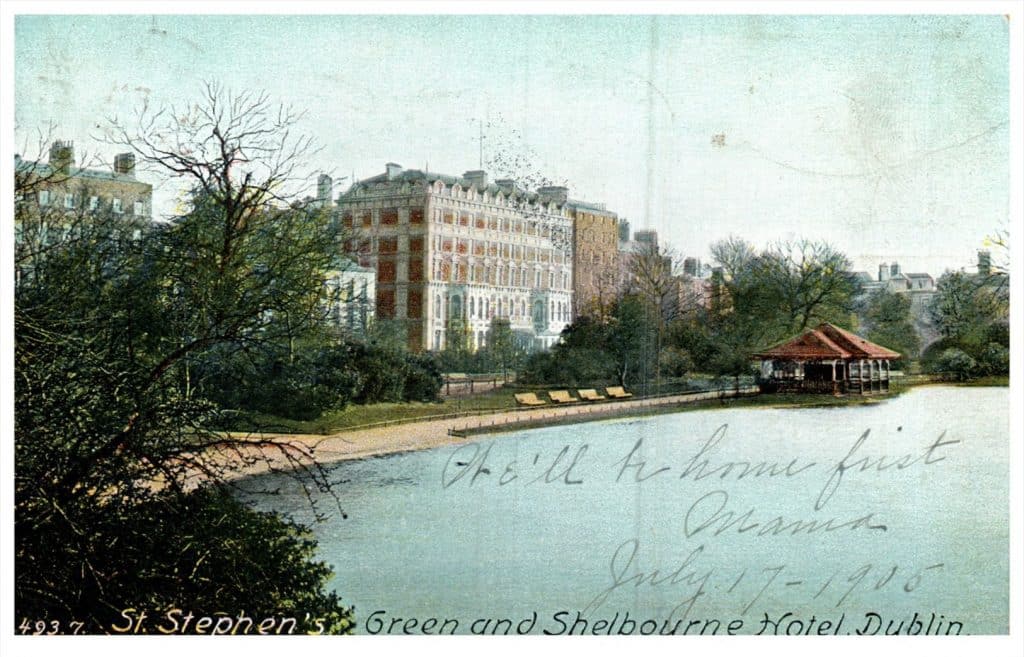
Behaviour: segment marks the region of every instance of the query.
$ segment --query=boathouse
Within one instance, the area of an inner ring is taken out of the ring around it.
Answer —
[[[899,353],[873,343],[857,335],[828,323],[823,323],[799,336],[751,356],[761,361],[760,384],[764,391],[788,391],[821,392],[836,394],[849,393],[867,394],[888,391],[889,387],[891,361],[901,358]]]

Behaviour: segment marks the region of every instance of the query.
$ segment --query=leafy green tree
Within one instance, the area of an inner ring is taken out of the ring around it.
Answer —
[[[921,359],[924,370],[938,372],[955,371],[962,377],[989,374],[1004,374],[1009,372],[1009,305],[1007,275],[996,270],[987,274],[969,274],[962,272],[948,272],[939,279],[936,295],[929,310],[942,338],[928,348]],[[973,362],[971,367],[964,367],[961,353]],[[955,366],[955,370],[946,369]]]
[[[514,366],[523,353],[512,330],[510,321],[506,318],[494,317],[491,321],[487,334],[485,351],[489,361],[501,369],[504,380],[508,381],[508,369]]]
[[[865,337],[871,341],[900,353],[904,359],[915,359],[920,351],[920,339],[915,329],[911,312],[911,302],[908,296],[883,290],[876,291],[867,301],[863,315],[866,332]]]
[[[1005,320],[1008,316],[1008,296],[1004,287],[1000,283],[1005,277],[1001,275],[982,276],[958,272],[948,272],[939,278],[935,297],[929,311],[941,335],[953,338],[965,344],[978,344],[983,342],[989,326]]]
[[[827,243],[804,240],[774,243],[759,253],[751,244],[734,237],[713,244],[711,250],[720,269],[713,278],[712,308],[701,321],[705,337],[714,347],[713,352],[701,358],[705,367],[716,373],[737,378],[751,372],[750,355],[760,349],[800,333],[818,323],[828,321],[847,328],[855,328],[855,297],[859,287],[849,272],[850,264],[846,256]]]
[[[618,381],[609,343],[611,336],[610,325],[585,314],[563,330],[560,342],[555,344],[550,351],[535,352],[526,358],[518,380],[527,383],[542,383],[575,386],[599,385],[605,382]]]
[[[658,320],[653,316],[651,307],[643,298],[636,295],[625,295],[613,305],[606,346],[606,351],[614,367],[615,377],[618,383],[623,386],[638,384],[642,386],[644,393],[648,392],[648,386],[654,375],[657,365]]]

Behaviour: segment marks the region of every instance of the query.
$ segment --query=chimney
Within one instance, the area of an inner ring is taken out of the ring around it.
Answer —
[[[508,178],[503,179],[499,179],[495,181],[495,184],[500,187],[506,192],[510,192],[516,190],[516,183],[514,179]]]
[[[991,274],[991,255],[989,251],[985,250],[979,250],[977,254],[977,269],[979,275],[987,276]]]
[[[630,237],[630,224],[628,220],[624,219],[619,219],[618,227],[619,231],[619,242],[628,242]]]
[[[658,234],[656,230],[642,230],[634,232],[634,240],[639,243],[648,245],[651,248],[656,250],[658,247]]]
[[[74,162],[74,149],[73,142],[67,141],[55,141],[51,146],[50,150],[49,165],[57,172],[65,175],[70,173],[70,169]]]
[[[321,203],[323,207],[327,207],[331,205],[331,198],[333,187],[333,180],[328,174],[321,174],[318,179],[317,190],[317,200]]]
[[[134,178],[135,162],[135,157],[133,153],[122,153],[116,155],[114,161],[114,171],[116,174]]]
[[[878,281],[881,282],[887,281],[889,278],[889,268],[886,262],[879,265]]]
[[[474,186],[480,188],[486,188],[488,181],[486,172],[482,170],[474,170],[470,171],[466,171],[462,176]]]
[[[537,192],[544,201],[553,201],[558,204],[563,204],[567,202],[568,188],[563,186],[546,186],[538,189]]]
[[[386,163],[386,169],[387,179],[392,180],[396,179],[403,172],[403,168],[401,165],[394,163]]]
[[[899,265],[897,262],[893,262],[890,268],[891,278],[898,278],[901,274],[901,270]]]

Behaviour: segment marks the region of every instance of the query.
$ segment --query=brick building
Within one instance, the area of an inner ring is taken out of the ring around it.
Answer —
[[[553,200],[565,209],[572,225],[573,314],[577,316],[602,308],[614,299],[622,283],[619,267],[618,241],[619,237],[618,215],[602,205],[568,198],[568,190],[564,187],[545,187],[537,191],[545,198]]]
[[[95,216],[110,216],[123,222],[124,235],[137,236],[151,224],[152,202],[152,185],[136,180],[134,154],[126,153],[115,156],[112,170],[76,166],[73,142],[57,141],[51,145],[48,162],[26,160],[15,154],[15,242],[19,250],[25,248],[25,253],[18,257],[15,268],[15,281],[18,286],[32,268],[32,252],[73,232]]]
[[[545,348],[554,343],[573,316],[572,205],[560,201],[550,188],[545,194],[519,189],[512,180],[489,181],[485,171],[467,171],[461,177],[403,168],[390,162],[383,174],[359,181],[338,197],[337,208],[343,228],[350,233],[344,250],[357,256],[360,265],[376,271],[376,319],[403,322],[410,350],[441,350],[459,340],[470,350],[483,347],[492,317],[508,318],[515,334],[535,348]]]
[[[142,219],[147,221],[151,218],[152,186],[135,178],[135,156],[130,153],[116,154],[112,170],[79,167],[75,165],[74,147],[72,142],[56,141],[51,145],[48,163],[25,160],[15,155],[15,174],[20,177],[17,187],[31,190],[32,197],[28,198],[16,190],[16,201],[33,205],[41,211],[56,210],[95,212],[108,211],[115,215],[122,215],[129,219]]]

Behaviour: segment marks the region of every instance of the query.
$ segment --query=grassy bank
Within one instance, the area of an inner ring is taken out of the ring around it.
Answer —
[[[262,414],[240,414],[230,428],[236,431],[255,431],[325,435],[383,423],[397,423],[502,411],[517,408],[512,394],[532,389],[528,387],[517,387],[513,389],[499,389],[464,397],[451,397],[437,403],[410,402],[363,405],[351,405],[342,410],[329,412],[314,420],[295,420]],[[909,388],[928,385],[1007,386],[1009,380],[1008,376],[987,377],[964,382],[943,381],[933,376],[919,374],[893,379],[891,392],[885,395],[851,395],[839,397],[819,394],[775,394],[724,400],[712,400],[660,408],[644,409],[645,414],[734,407],[828,407],[879,403]],[[552,388],[548,386],[532,388],[538,392]],[[584,421],[584,416],[573,416],[573,421]]]
[[[329,434],[384,422],[400,422],[421,420],[468,413],[483,413],[510,409],[517,407],[512,394],[509,390],[498,389],[470,396],[446,399],[436,403],[414,402],[400,402],[365,405],[351,405],[342,410],[328,412],[313,420],[303,421],[262,414],[242,414],[230,428],[236,431],[257,431],[314,434]]]

